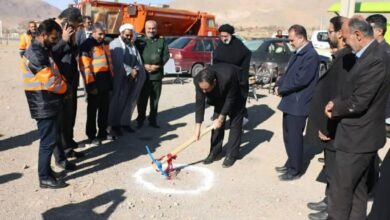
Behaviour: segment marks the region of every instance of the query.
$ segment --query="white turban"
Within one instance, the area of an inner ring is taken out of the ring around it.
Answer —
[[[134,30],[134,26],[131,24],[127,24],[129,23],[125,24],[124,24],[120,26],[119,31],[121,33],[126,30]]]

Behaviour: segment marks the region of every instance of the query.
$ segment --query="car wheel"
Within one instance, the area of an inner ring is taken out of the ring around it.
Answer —
[[[269,70],[269,69],[261,67],[257,70],[256,75],[256,80],[259,84],[263,84],[264,85],[270,83],[271,79],[271,74]]]
[[[326,74],[324,73],[327,71],[327,67],[325,63],[320,63],[319,69],[320,75]]]
[[[191,69],[191,73],[192,77],[195,77],[200,71],[204,69],[204,66],[202,64],[196,63],[198,64],[194,64]]]

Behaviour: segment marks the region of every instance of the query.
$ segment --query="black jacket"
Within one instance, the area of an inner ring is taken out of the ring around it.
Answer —
[[[329,149],[333,149],[333,142],[338,122],[338,120],[329,120],[324,113],[324,111],[326,104],[337,96],[341,91],[344,84],[345,78],[349,73],[355,62],[355,56],[350,48],[343,48],[336,53],[333,61],[326,72],[320,77],[311,102],[307,127],[306,132],[306,142],[313,144],[321,143],[318,134],[319,130],[325,135],[331,138],[331,141],[326,142],[325,147]]]
[[[78,48],[76,44],[73,44],[69,42],[66,42],[61,39],[57,44],[53,46],[52,50],[53,58],[59,69],[61,74],[64,76],[67,82],[74,90],[78,88],[79,82],[79,77],[78,64],[76,60],[76,58],[78,55]]]
[[[238,68],[232,65],[226,64],[217,64],[207,68],[209,68],[216,71],[216,85],[214,89],[209,93],[203,93],[199,87],[199,86],[196,82],[196,123],[202,123],[204,119],[205,104],[207,99],[208,104],[215,106],[214,112],[224,115],[230,115],[236,113],[244,107],[245,101],[244,97],[241,92],[239,85],[239,81],[237,76],[239,73],[237,72]]]
[[[373,41],[358,60],[346,78],[341,94],[333,100],[334,104],[332,115],[335,119],[341,120],[337,128],[335,140],[334,144],[336,149],[344,152],[353,153],[361,153],[374,152],[383,147],[386,141],[385,122],[385,110],[389,89],[390,78],[389,57],[376,41]]]
[[[232,64],[236,66],[241,67],[242,71],[239,78],[240,82],[242,88],[248,90],[249,88],[249,83],[248,79],[249,75],[249,71],[251,56],[251,51],[238,39],[233,35],[230,44],[225,44],[219,41],[217,47],[213,53],[213,64],[224,63]]]
[[[25,91],[26,96],[28,103],[30,111],[31,117],[35,119],[41,119],[53,117],[57,116],[62,106],[63,95],[53,93],[48,91],[42,90],[36,91]],[[28,67],[34,75],[46,67],[50,66],[49,55],[49,50],[41,46],[37,41],[33,41],[30,47],[29,47],[24,55],[29,61]]]

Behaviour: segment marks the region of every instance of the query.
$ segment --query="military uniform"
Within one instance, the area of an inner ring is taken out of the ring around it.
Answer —
[[[150,106],[149,123],[152,125],[157,125],[156,119],[157,119],[158,104],[161,93],[162,85],[162,80],[164,72],[163,65],[168,61],[169,57],[169,53],[167,45],[163,37],[157,36],[153,38],[141,38],[136,41],[136,46],[140,53],[144,63],[144,65],[148,64],[152,64],[162,66],[157,71],[153,72],[149,72],[145,70],[147,74],[147,78],[144,85],[139,98],[137,105],[138,114],[137,121],[139,126],[141,126],[146,117],[146,111],[147,103],[150,96]]]

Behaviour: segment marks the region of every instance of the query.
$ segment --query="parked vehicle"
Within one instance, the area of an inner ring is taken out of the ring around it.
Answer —
[[[191,34],[191,35],[206,36],[217,36],[217,28],[215,22],[215,16],[206,12],[192,11],[169,8],[167,4],[162,7],[158,7],[135,3],[125,3],[95,0],[82,0],[75,6],[81,9],[82,15],[87,15],[92,17],[92,22],[101,22],[107,26],[107,34],[111,37],[115,37],[119,35],[119,27],[124,23],[132,23],[135,27],[135,31],[139,33],[144,33],[144,25],[146,20],[155,20],[158,25],[158,33],[162,36],[181,36]]]
[[[312,35],[311,40],[312,43],[314,48],[321,49],[329,49],[330,47],[329,43],[328,42],[328,34],[327,30],[316,30],[318,31],[314,31]]]
[[[184,36],[179,38],[174,41],[168,46],[171,58],[174,58],[175,66],[183,72],[190,74],[194,76],[205,67],[212,63],[212,53],[217,45],[217,37],[208,37],[188,36]]]
[[[258,38],[260,39],[250,40],[244,43],[252,53],[251,61],[250,66],[250,75],[256,75],[256,82],[259,84],[265,84],[269,83],[280,75],[284,74],[289,60],[294,51],[287,39],[277,38]],[[320,73],[326,72],[330,59],[324,56],[320,55]]]

